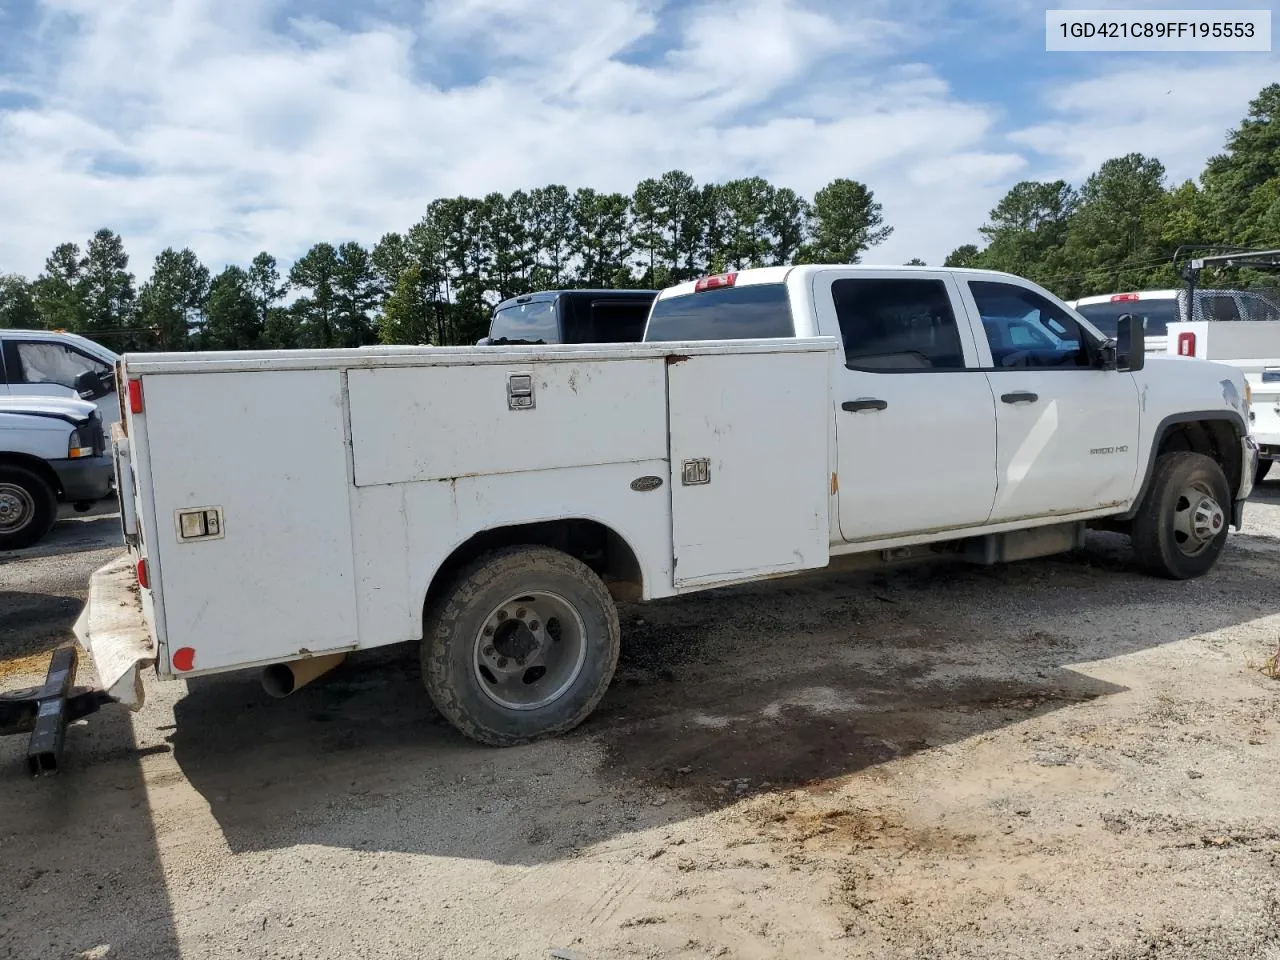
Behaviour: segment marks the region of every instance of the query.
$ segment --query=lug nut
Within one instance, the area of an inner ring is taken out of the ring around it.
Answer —
[[[484,648],[483,652],[485,656],[490,657],[494,656],[496,652],[496,649],[492,644]]]
[[[500,657],[497,662],[498,669],[505,669],[508,665],[508,658],[504,657]]]
[[[539,624],[537,620],[531,620],[528,624],[528,628],[532,631],[537,631],[539,628]]]

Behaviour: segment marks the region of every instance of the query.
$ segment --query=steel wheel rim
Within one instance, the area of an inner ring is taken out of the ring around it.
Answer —
[[[1195,481],[1186,485],[1179,493],[1174,509],[1174,539],[1179,549],[1185,556],[1195,557],[1209,549],[1225,527],[1225,514],[1208,484],[1203,481]]]
[[[507,709],[525,711],[538,709],[554,702],[567,692],[582,673],[586,658],[586,626],[576,608],[562,596],[549,591],[524,591],[493,607],[478,630],[473,647],[473,671],[480,687],[494,703]]]
[[[0,532],[11,533],[20,530],[29,523],[36,510],[35,498],[25,488],[16,484],[0,482]]]

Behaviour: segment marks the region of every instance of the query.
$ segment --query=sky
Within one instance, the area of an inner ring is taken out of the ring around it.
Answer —
[[[121,233],[140,280],[161,248],[190,246],[214,271],[267,249],[286,265],[317,241],[372,243],[419,220],[431,199],[557,184],[629,192],[639,180],[678,167],[702,183],[758,175],[808,196],[837,176],[858,179],[871,187],[895,233],[866,262],[940,261],[958,244],[977,241],[988,210],[1018,180],[1063,178],[1077,185],[1106,158],[1136,151],[1161,158],[1173,183],[1196,176],[1263,86],[1280,78],[1280,53],[1046,53],[1045,4],[1013,0],[255,0],[0,0],[0,271],[36,275],[58,242],[84,242],[102,225]],[[1052,6],[1187,8],[1266,7],[1255,0],[1189,3],[1093,0]]]

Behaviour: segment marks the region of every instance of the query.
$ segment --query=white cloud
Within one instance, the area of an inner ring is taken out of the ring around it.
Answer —
[[[973,238],[987,211],[1012,182],[1042,168],[1080,174],[1107,156],[1137,148],[1197,169],[1263,82],[1251,65],[1201,69],[1200,78],[1220,85],[1216,98],[1183,83],[1189,114],[1166,110],[1155,92],[1172,70],[1129,70],[1119,97],[1088,81],[1065,85],[1047,95],[1047,120],[1004,138],[1000,107],[959,97],[933,67],[903,62],[922,36],[902,16],[934,17],[930,4],[866,0],[859,9],[807,0],[659,4],[658,0],[430,0],[412,22],[365,22],[347,31],[315,19],[286,21],[282,2],[176,0],[164,7],[140,0],[56,0],[28,71],[0,84],[38,92],[37,98],[0,114],[0,269],[35,274],[52,246],[107,225],[121,231],[140,275],[163,246],[192,246],[211,267],[246,261],[263,248],[288,261],[317,240],[374,242],[385,231],[407,229],[435,197],[559,183],[627,191],[640,179],[679,166],[703,181],[758,174],[808,194],[838,175],[862,179],[873,188],[896,232],[872,257],[896,263],[918,255],[935,264],[954,246]],[[671,49],[641,58],[627,52],[674,27]],[[457,79],[460,61],[478,75]]]

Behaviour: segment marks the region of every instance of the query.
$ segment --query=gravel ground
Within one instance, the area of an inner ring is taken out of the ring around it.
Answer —
[[[482,749],[453,734],[429,709],[409,650],[366,653],[285,701],[267,699],[251,674],[148,685],[148,706],[136,715],[113,707],[70,729],[63,775],[36,783],[22,776],[23,737],[0,740],[0,865],[11,892],[0,899],[0,957],[522,958],[763,957],[1280,960],[1277,682],[1259,671],[1280,637],[1280,482],[1261,488],[1214,574],[1190,584],[1149,579],[1133,571],[1123,538],[1094,534],[1083,553],[993,569],[943,564],[878,574],[822,574],[624,610],[624,656],[617,680],[596,716],[568,738],[511,750]],[[68,637],[88,571],[113,555],[84,530],[61,524],[58,553],[0,558],[0,656],[13,676],[39,675],[45,650]]]

